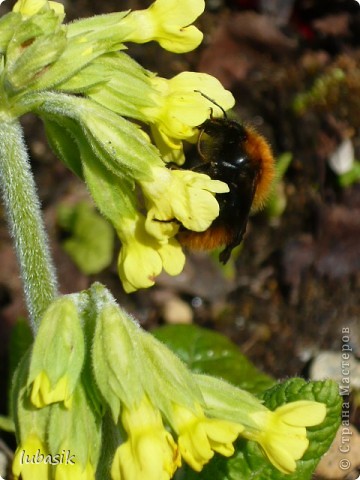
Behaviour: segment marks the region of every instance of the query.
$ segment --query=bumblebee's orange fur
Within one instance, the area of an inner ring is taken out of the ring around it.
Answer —
[[[251,211],[257,211],[263,207],[269,195],[273,181],[275,177],[275,164],[272,152],[270,146],[263,136],[256,132],[252,127],[246,126],[245,129],[248,137],[244,144],[245,151],[250,159],[254,162],[258,163],[259,167],[259,171],[255,193]]]
[[[257,172],[255,183],[256,185],[251,207],[251,212],[257,211],[263,207],[270,192],[275,175],[274,159],[269,145],[262,135],[258,133],[251,127],[245,125],[246,139],[242,142],[242,147],[246,155],[255,168]],[[202,232],[186,231],[179,231],[178,238],[181,244],[193,250],[212,250],[220,246],[232,244],[234,237],[235,227],[226,221],[221,221],[222,212],[220,212],[218,219],[206,230]],[[242,209],[240,201],[237,208]]]

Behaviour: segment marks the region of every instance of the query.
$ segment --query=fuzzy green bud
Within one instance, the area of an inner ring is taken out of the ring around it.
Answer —
[[[43,317],[33,346],[28,383],[31,387],[31,402],[39,408],[55,402],[63,401],[66,407],[70,406],[72,396],[80,375],[83,366],[85,349],[83,332],[77,306],[75,302],[75,296],[64,296],[54,301],[48,308]]]
[[[92,353],[93,369],[98,388],[111,410],[114,421],[118,421],[122,402],[129,406],[140,401],[144,394],[139,378],[141,370],[136,346],[138,326],[129,320],[121,309],[116,305],[110,302],[101,307],[97,318]]]

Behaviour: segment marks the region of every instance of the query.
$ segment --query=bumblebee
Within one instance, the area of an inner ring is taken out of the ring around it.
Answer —
[[[228,261],[234,248],[241,243],[246,230],[249,214],[259,210],[263,207],[270,191],[275,174],[274,159],[269,145],[266,140],[251,127],[227,118],[225,111],[213,101],[202,94],[216,105],[223,110],[224,118],[214,118],[211,111],[210,118],[200,125],[197,147],[201,162],[194,170],[206,174],[213,179],[224,181],[229,187],[229,192],[215,195],[219,205],[219,214],[208,229],[202,232],[194,232],[185,229],[179,232],[178,237],[181,244],[193,250],[211,250],[220,246],[225,246],[218,259],[225,265]]]

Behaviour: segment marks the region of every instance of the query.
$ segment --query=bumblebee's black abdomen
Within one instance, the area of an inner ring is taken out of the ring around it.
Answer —
[[[213,179],[225,182],[229,187],[229,192],[215,195],[219,205],[219,215],[205,232],[194,232],[183,229],[179,233],[178,238],[182,244],[196,250],[209,250],[225,244],[225,248],[220,255],[220,261],[226,263],[230,257],[232,249],[240,244],[245,233],[249,214],[253,206],[257,208],[262,205],[269,191],[274,175],[274,161],[269,147],[265,139],[253,130],[227,118],[210,118],[199,127],[198,152],[203,162],[193,170],[206,174]]]

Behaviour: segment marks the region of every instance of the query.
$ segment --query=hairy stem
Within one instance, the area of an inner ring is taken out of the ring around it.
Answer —
[[[57,282],[48,244],[47,237],[42,219],[40,205],[30,165],[21,127],[18,120],[0,121],[0,180],[3,199],[6,209],[20,268],[27,305],[34,333],[36,332],[42,314],[57,293]]]

